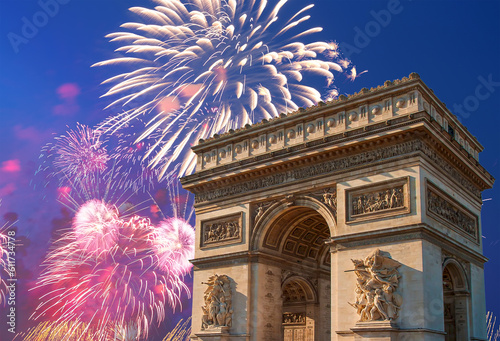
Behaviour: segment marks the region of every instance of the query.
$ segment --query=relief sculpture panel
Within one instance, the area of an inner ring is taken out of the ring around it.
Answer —
[[[201,248],[214,247],[229,244],[234,244],[242,241],[242,212],[234,215],[222,217],[215,219],[201,222]]]
[[[427,214],[432,217],[446,224],[475,242],[479,242],[478,237],[478,217],[429,183],[427,185]]]
[[[388,182],[383,182],[379,184],[367,186],[348,191],[346,196],[347,204],[347,213],[348,221],[364,220],[378,218],[395,214],[410,213],[409,177],[404,178]]]

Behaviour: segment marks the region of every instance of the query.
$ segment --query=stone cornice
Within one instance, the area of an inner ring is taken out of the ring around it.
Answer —
[[[364,232],[332,237],[328,243],[331,244],[332,252],[336,252],[355,247],[377,244],[387,243],[404,240],[416,240],[420,239],[428,241],[439,246],[444,250],[478,266],[483,267],[483,264],[489,260],[479,252],[474,251],[453,240],[431,226],[423,223],[414,225],[402,226],[380,230]]]
[[[374,140],[367,139],[373,132],[360,131],[361,136],[352,131],[346,136],[331,136],[322,140],[307,143],[284,150],[262,155],[242,165],[226,165],[182,179],[185,188],[196,194],[196,203],[202,203],[281,184],[304,180],[318,176],[344,172],[362,166],[400,157],[407,157],[418,152],[442,169],[458,184],[475,197],[480,200],[480,192],[493,184],[493,179],[482,167],[473,169],[475,161],[465,157],[458,157],[448,150],[452,141],[436,138],[434,133],[435,127],[429,122],[427,113],[420,113],[411,117],[399,117],[397,123],[391,123],[384,128],[396,130],[392,135],[383,135],[379,132]],[[287,155],[287,160],[279,160],[280,152]],[[339,143],[332,146],[333,138],[338,138]],[[349,140],[355,140],[350,145]],[[356,144],[356,140],[363,140]],[[327,145],[321,149],[322,144]]]
[[[200,140],[198,145],[193,147],[193,151],[198,154],[206,150],[209,150],[224,141],[225,143],[240,139],[245,136],[250,135],[257,135],[270,129],[275,129],[278,125],[283,126],[306,120],[310,120],[316,116],[335,111],[343,110],[347,111],[378,98],[385,98],[397,96],[406,92],[411,89],[418,90],[422,93],[427,101],[439,109],[453,124],[454,128],[458,129],[462,134],[467,135],[469,139],[479,151],[484,150],[482,146],[472,134],[458,121],[456,117],[434,93],[420,78],[419,74],[413,73],[408,77],[404,77],[400,79],[384,82],[384,85],[369,89],[365,88],[356,93],[346,96],[341,94],[338,98],[326,103],[322,102],[316,105],[306,108],[300,108],[296,111],[286,114],[281,114],[280,116],[270,120],[265,119],[260,122],[220,135],[217,134],[213,137],[206,140]]]
[[[213,268],[227,267],[233,266],[236,264],[260,263],[264,263],[280,267],[294,269],[298,267],[302,267],[302,272],[310,273],[312,275],[318,272],[325,275],[329,274],[329,271],[323,268],[310,266],[313,263],[305,261],[298,264],[296,259],[292,260],[287,260],[271,254],[260,251],[244,251],[234,253],[194,259],[190,261],[194,266],[194,270],[203,270]]]
[[[218,177],[226,177],[232,173],[235,174],[239,172],[241,168],[247,168],[259,165],[267,166],[269,162],[275,160],[280,157],[292,158],[305,153],[314,152],[325,149],[339,148],[349,144],[352,140],[365,138],[375,134],[380,135],[388,131],[423,122],[424,118],[427,114],[423,112],[419,113],[393,118],[384,122],[380,122],[366,126],[322,138],[318,140],[305,142],[300,144],[252,157],[239,161],[198,172],[194,174],[180,179],[185,189],[189,189],[189,184],[206,178],[215,179]],[[357,150],[362,147],[356,147]]]

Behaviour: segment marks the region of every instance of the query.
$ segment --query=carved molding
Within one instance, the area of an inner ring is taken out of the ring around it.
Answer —
[[[232,323],[232,316],[233,312],[232,307],[232,293],[230,280],[227,275],[219,275],[215,274],[210,276],[207,282],[201,282],[209,287],[205,290],[204,297],[204,305],[202,308],[203,313],[202,320],[202,330],[226,327],[231,327]]]
[[[280,172],[250,180],[198,192],[195,197],[195,203],[202,203],[234,195],[248,192],[276,185],[298,181],[321,175],[339,173],[351,168],[368,165],[380,161],[395,157],[402,156],[419,151],[424,153],[437,167],[441,169],[468,191],[478,198],[481,198],[480,190],[477,188],[458,171],[440,156],[429,146],[421,140],[413,140],[382,148],[380,148],[333,160]]]
[[[400,179],[381,182],[373,185],[365,186],[346,191],[346,216],[348,222],[362,221],[403,214],[407,214],[411,212],[410,203],[410,190],[409,177],[400,178]]]
[[[427,200],[427,215],[450,227],[474,242],[479,243],[478,217],[455,200],[450,197],[427,180],[426,192]]]
[[[401,264],[390,257],[389,254],[376,249],[364,259],[358,260],[352,260],[354,267],[354,271],[357,277],[356,290],[355,288],[356,298],[355,303],[348,303],[356,309],[360,318],[359,322],[378,321],[391,321],[398,318],[399,311],[403,302],[401,295],[396,292],[401,276],[398,270]]]
[[[242,240],[242,233],[243,219],[242,221],[243,212],[231,215],[222,217],[201,222],[201,229],[200,248],[217,247],[217,246],[240,243]]]

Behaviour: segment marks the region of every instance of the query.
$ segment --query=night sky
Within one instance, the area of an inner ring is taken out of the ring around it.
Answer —
[[[0,226],[11,223],[21,241],[17,251],[17,270],[22,290],[19,294],[18,331],[22,330],[34,306],[34,294],[23,291],[32,286],[40,270],[39,265],[45,254],[55,231],[72,218],[57,200],[57,188],[53,183],[44,188],[45,182],[33,175],[40,164],[39,156],[42,146],[80,123],[94,127],[111,113],[104,110],[109,100],[100,97],[107,89],[101,82],[117,73],[113,68],[90,68],[92,64],[113,57],[116,45],[109,43],[105,35],[117,31],[122,23],[137,19],[127,8],[134,6],[152,7],[152,2],[143,0],[61,0],[57,8],[52,7],[45,21],[39,14],[45,1],[25,0],[0,0],[0,197],[2,201],[0,208]],[[417,72],[423,80],[484,146],[479,161],[496,179],[500,178],[499,118],[500,98],[500,1],[348,1],[316,0],[311,13],[313,25],[324,27],[323,31],[315,35],[315,40],[334,41],[340,44],[341,50],[356,66],[358,73],[368,70],[353,81],[339,73],[334,83],[341,94],[348,94]],[[482,228],[484,253],[489,259],[485,266],[487,309],[500,318],[500,296],[497,291],[500,278],[500,222],[499,190],[496,184],[493,189],[483,192]],[[302,0],[290,0],[282,10],[293,12],[306,5]],[[39,26],[30,31],[25,25],[38,20]],[[5,327],[2,321],[0,328],[2,338]]]

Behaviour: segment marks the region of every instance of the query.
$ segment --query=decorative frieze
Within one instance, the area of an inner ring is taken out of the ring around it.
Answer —
[[[203,248],[238,243],[242,241],[242,212],[237,214],[218,218],[201,222],[201,243],[200,247]]]
[[[306,323],[306,316],[305,312],[289,312],[287,313],[283,313],[283,318],[282,323],[285,325],[305,325]]]
[[[374,185],[365,186],[352,190],[346,191],[346,205],[347,211],[346,213],[347,221],[355,221],[379,218],[401,214],[410,213],[409,177],[405,177],[400,179],[382,182]]]
[[[201,203],[222,198],[229,196],[248,192],[268,187],[302,180],[322,175],[339,173],[355,167],[363,166],[395,157],[403,156],[419,151],[424,153],[434,164],[445,172],[467,190],[472,193],[478,198],[480,198],[480,190],[464,177],[452,166],[447,161],[443,159],[430,147],[421,140],[414,140],[386,147],[368,151],[345,157],[316,164],[297,168],[282,172],[276,172],[273,174],[246,181],[196,193],[195,199],[196,203]]]
[[[403,302],[402,297],[396,291],[398,287],[401,276],[398,269],[402,264],[392,259],[387,253],[377,249],[364,259],[358,260],[352,260],[354,267],[354,271],[357,277],[355,293],[356,293],[356,302],[349,304],[355,308],[360,318],[359,322],[393,320],[397,319],[399,311]]]
[[[428,182],[427,183],[427,214],[432,217],[443,223],[474,241],[479,243],[478,222],[478,217],[470,211]]]

